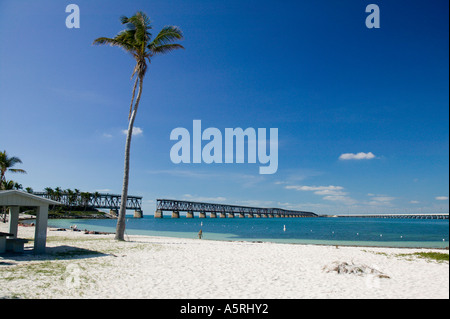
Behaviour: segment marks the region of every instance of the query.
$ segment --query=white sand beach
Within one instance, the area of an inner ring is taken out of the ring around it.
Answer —
[[[364,247],[346,247],[240,242],[228,242],[160,237],[130,236],[126,242],[116,242],[111,235],[92,235],[71,231],[56,231],[48,229],[47,255],[18,254],[0,255],[0,298],[203,298],[419,298],[449,298],[449,262],[439,262],[410,255],[416,252],[436,251],[448,254],[448,250],[382,248]],[[346,263],[365,273],[338,273],[333,270],[334,263]],[[33,239],[34,227],[19,227],[19,237]],[[7,232],[7,224],[0,223],[0,231]],[[32,248],[32,242],[25,245]]]

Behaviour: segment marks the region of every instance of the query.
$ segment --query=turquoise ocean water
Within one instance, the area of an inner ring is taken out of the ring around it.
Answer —
[[[166,217],[162,219],[155,219],[152,214],[140,219],[136,219],[131,216],[127,216],[126,235],[142,235],[187,238],[196,238],[201,228],[205,239],[214,240],[249,241],[308,244],[345,245],[368,246],[445,248],[449,246],[449,220],[443,220],[352,218],[228,218],[224,219],[218,218],[201,218],[188,219],[184,217],[177,219]],[[52,219],[48,221],[50,227],[68,228],[75,224],[81,229],[109,232],[115,232],[116,220],[104,219],[91,219],[63,220]]]

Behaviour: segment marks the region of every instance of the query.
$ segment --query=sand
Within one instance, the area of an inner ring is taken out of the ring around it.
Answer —
[[[116,242],[111,235],[88,235],[81,232],[67,231],[56,231],[48,229],[47,255],[18,254],[0,255],[0,298],[213,298],[266,298],[270,299],[311,298],[449,298],[449,262],[436,262],[410,255],[415,252],[437,251],[449,254],[446,250],[357,247],[346,247],[240,242],[231,242],[143,236],[129,236],[125,242]],[[19,237],[33,239],[34,227],[19,227]],[[351,266],[353,271],[337,273],[337,265]],[[0,223],[0,231],[7,232],[7,224]],[[32,241],[25,247],[32,248]]]

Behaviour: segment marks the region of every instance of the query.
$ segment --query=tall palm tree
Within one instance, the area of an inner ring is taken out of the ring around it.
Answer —
[[[175,26],[165,26],[152,41],[150,30],[152,29],[150,21],[147,15],[142,12],[138,12],[131,17],[122,16],[120,20],[122,24],[126,26],[126,29],[118,33],[114,38],[100,37],[95,40],[93,44],[102,45],[109,45],[121,48],[132,55],[136,62],[131,78],[135,78],[128,118],[128,128],[125,149],[124,171],[123,184],[119,214],[117,223],[115,239],[124,241],[126,205],[128,192],[130,150],[133,127],[142,93],[143,82],[147,69],[147,60],[149,64],[154,56],[164,54],[177,49],[183,48],[183,46],[173,42],[183,38],[182,30]],[[137,86],[138,90],[136,100],[135,95]]]
[[[5,151],[2,152],[0,152],[0,189],[2,184],[2,183],[6,182],[5,176],[6,172],[21,173],[26,173],[26,171],[22,169],[17,169],[11,168],[18,164],[23,162],[17,157],[9,157]]]

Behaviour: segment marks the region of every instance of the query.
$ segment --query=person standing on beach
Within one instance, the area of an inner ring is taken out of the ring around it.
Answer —
[[[202,239],[202,230],[200,230],[198,234],[199,239]]]

